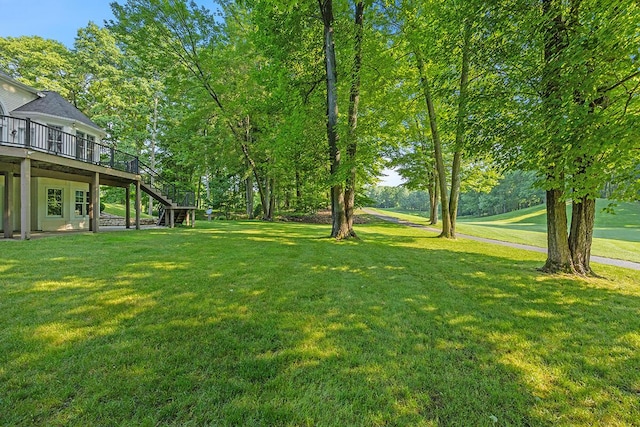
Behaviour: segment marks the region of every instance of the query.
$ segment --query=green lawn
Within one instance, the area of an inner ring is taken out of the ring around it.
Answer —
[[[327,238],[329,226],[281,223],[215,221],[197,223],[198,227],[71,235],[28,241],[0,241],[0,426],[168,425],[273,426],[499,426],[640,425],[640,279],[635,271],[598,265],[606,279],[578,279],[538,274],[544,255],[466,240],[450,241],[435,238],[436,233],[380,222],[357,226],[361,241],[337,242]]]
[[[105,207],[105,212],[115,216],[125,217],[126,215],[125,205],[114,203],[104,203]],[[140,217],[143,218],[151,218],[153,217],[144,212],[141,212]],[[136,214],[132,206],[131,213],[132,217]]]
[[[640,203],[619,203],[615,210],[615,214],[604,212],[603,209],[608,205],[610,201],[599,199],[597,203],[597,207],[592,254],[607,257],[640,262]],[[541,247],[546,247],[546,212],[544,206],[538,206],[495,216],[479,218],[460,218],[457,223],[456,229],[460,233],[481,237]],[[381,213],[395,216],[408,221],[428,225],[428,219],[418,214],[384,209],[376,209]]]

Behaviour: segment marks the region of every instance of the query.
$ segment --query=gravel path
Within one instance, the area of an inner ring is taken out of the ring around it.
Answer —
[[[484,238],[464,234],[456,233],[456,237],[487,243],[500,245],[515,248],[543,253],[547,253],[546,248],[539,247]],[[640,263],[629,261],[591,255],[591,261],[593,262],[636,270],[640,270]],[[441,230],[437,228],[422,225],[398,219],[394,217],[383,215],[368,209],[362,209],[367,214],[372,215],[386,221],[392,222],[412,227],[435,232],[441,232]]]

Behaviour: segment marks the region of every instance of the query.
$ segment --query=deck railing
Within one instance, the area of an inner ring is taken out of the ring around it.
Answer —
[[[83,137],[64,132],[58,127],[44,125],[31,120],[7,116],[0,116],[0,145],[20,147],[79,161],[90,164],[98,165],[125,172],[138,173],[138,157],[121,151],[107,145],[96,142],[94,137],[90,136]]]
[[[195,194],[176,183],[165,180],[161,175],[140,161],[138,157],[97,142],[92,136],[82,137],[64,132],[60,128],[41,124],[32,120],[0,115],[0,145],[25,148],[62,157],[117,170],[141,175],[142,180],[157,192],[170,199],[179,206],[195,206]]]
[[[184,186],[167,180],[164,178],[150,167],[142,162],[139,162],[139,173],[144,183],[152,187],[155,191],[172,200],[177,206],[195,206],[195,193]]]

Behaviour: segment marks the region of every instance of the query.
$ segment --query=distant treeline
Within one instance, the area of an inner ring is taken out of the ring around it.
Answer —
[[[462,193],[458,210],[458,216],[489,216],[508,212],[544,203],[545,191],[535,186],[535,174],[521,171],[507,172],[499,183],[488,192],[468,191]],[[409,190],[403,187],[393,187],[379,186],[370,188],[367,192],[373,206],[383,208],[394,208],[411,211],[429,211],[429,195],[427,191],[417,190]]]

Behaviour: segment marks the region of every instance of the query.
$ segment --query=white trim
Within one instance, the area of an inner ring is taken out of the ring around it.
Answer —
[[[13,114],[14,117],[23,118],[30,118],[36,121],[47,121],[47,119],[54,119],[58,121],[63,123],[63,125],[72,129],[75,122],[76,128],[83,129],[81,128],[88,129],[94,134],[96,134],[101,140],[108,134],[100,128],[92,126],[82,122],[73,120],[69,118],[46,113],[38,112],[34,112],[14,111]]]
[[[85,219],[89,217],[88,213],[88,209],[90,198],[89,192],[85,189],[78,189],[77,187],[72,190],[73,191],[72,195],[73,199],[72,201],[73,203],[71,212],[74,218],[79,219]],[[76,215],[76,205],[80,202],[77,202],[76,197],[76,192],[81,192],[83,195],[83,201],[81,202],[83,206],[83,210],[87,213],[83,215]]]
[[[64,187],[52,186],[45,186],[45,218],[65,218],[64,214],[65,202],[64,198],[65,196]],[[49,215],[49,190],[60,190],[61,194],[61,215]]]

